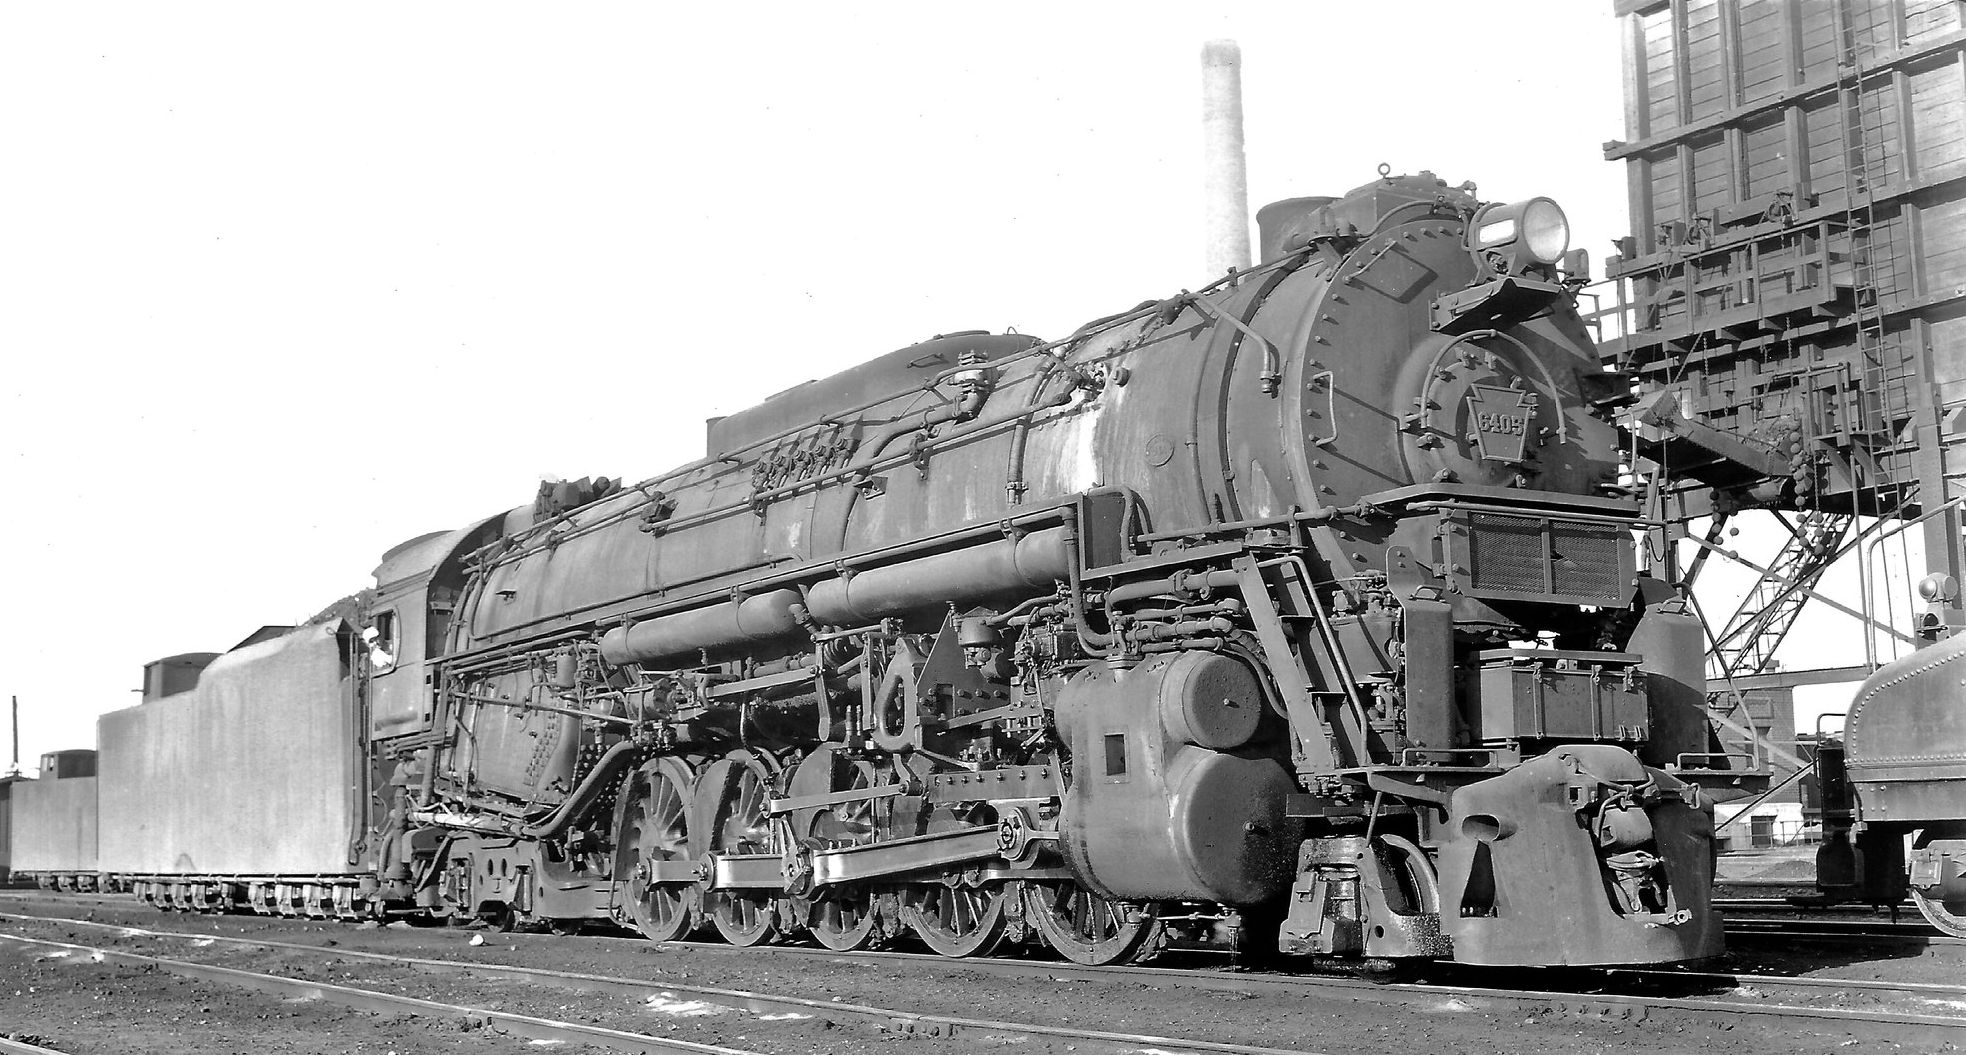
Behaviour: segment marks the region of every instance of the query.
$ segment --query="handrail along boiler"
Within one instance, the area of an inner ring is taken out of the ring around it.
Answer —
[[[1208,287],[1093,322],[1064,340],[960,332],[898,351],[711,423],[707,457],[640,484],[548,484],[535,505],[393,553],[370,603],[369,729],[393,795],[376,904],[552,921],[614,916],[659,939],[709,926],[741,945],[799,930],[842,950],[912,934],[950,956],[1036,939],[1083,963],[1143,959],[1171,937],[1209,936],[1301,955],[1518,964],[1663,962],[1716,954],[1721,936],[1710,906],[1712,809],[1697,781],[1729,777],[1702,712],[1701,628],[1671,588],[1637,572],[1610,411],[1624,386],[1602,370],[1575,307],[1564,216],[1549,199],[1489,206],[1427,174],[1379,179],[1338,198],[1294,198],[1261,211],[1264,264]]]

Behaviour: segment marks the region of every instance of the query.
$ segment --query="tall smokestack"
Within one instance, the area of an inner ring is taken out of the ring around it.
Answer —
[[[10,773],[17,774],[19,770],[19,734],[18,711],[18,695],[10,697],[10,702],[12,722],[12,760]]]
[[[1241,52],[1235,40],[1207,41],[1202,50],[1203,96],[1203,168],[1205,253],[1209,275],[1251,267],[1249,227],[1240,76]]]

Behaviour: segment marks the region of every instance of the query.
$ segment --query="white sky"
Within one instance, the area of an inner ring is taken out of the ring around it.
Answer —
[[[363,585],[383,549],[530,500],[540,474],[644,477],[701,453],[704,418],[940,332],[985,327],[1059,336],[1083,320],[1200,284],[1198,48],[1213,36],[1242,42],[1252,208],[1275,198],[1342,191],[1372,179],[1377,164],[1477,182],[1485,199],[1556,196],[1596,262],[1625,228],[1623,175],[1600,145],[1622,135],[1618,37],[1609,1],[999,5],[966,19],[929,5],[13,4],[0,17],[0,139],[7,149],[0,223],[0,348],[5,356],[6,604],[0,608],[0,692],[22,699],[22,756],[92,743],[95,714],[134,703],[142,663],[173,652],[226,649],[262,623],[294,622]]]

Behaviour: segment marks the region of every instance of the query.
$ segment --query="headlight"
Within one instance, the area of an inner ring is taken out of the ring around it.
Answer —
[[[1549,197],[1538,197],[1519,202],[1484,207],[1474,216],[1469,248],[1479,257],[1493,261],[1498,270],[1511,274],[1521,274],[1531,266],[1554,267],[1568,250],[1569,232],[1567,218],[1560,207]]]
[[[1532,255],[1540,262],[1553,265],[1559,261],[1568,248],[1569,230],[1566,216],[1558,205],[1549,198],[1534,198],[1525,204],[1521,218],[1523,239]]]

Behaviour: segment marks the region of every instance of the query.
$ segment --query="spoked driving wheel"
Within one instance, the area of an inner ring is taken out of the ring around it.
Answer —
[[[818,895],[812,903],[808,926],[814,938],[822,945],[832,950],[844,952],[863,950],[875,943],[877,918],[872,892],[864,888],[830,888]]]
[[[980,887],[954,886],[939,884],[918,886],[910,892],[902,912],[903,921],[937,954],[957,958],[986,955],[995,949],[1004,936],[1006,925],[1005,902],[1009,896],[1003,883],[992,883]]]
[[[771,794],[771,774],[764,761],[746,750],[731,754],[729,771],[720,782],[723,786],[717,813],[717,848],[724,854],[760,854],[772,852],[767,804]],[[705,899],[716,930],[731,944],[746,947],[768,943],[778,935],[776,892],[743,890],[714,891]]]
[[[1158,951],[1160,923],[1146,908],[1108,900],[1070,881],[1027,883],[1026,909],[1029,919],[1050,946],[1071,962],[1094,966],[1145,961]]]
[[[878,936],[874,889],[862,884],[846,884],[827,887],[815,894],[808,917],[808,929],[820,944],[836,951],[857,951],[871,946]],[[835,847],[858,845],[872,841],[876,834],[875,800],[868,799],[834,804],[814,815],[810,825],[811,843],[816,846]],[[857,761],[845,764],[833,790],[854,791],[870,788],[881,782],[878,770],[869,762]]]
[[[629,775],[621,797],[621,819],[617,841],[616,878],[626,883],[628,913],[639,931],[653,941],[671,941],[695,929],[697,894],[693,881],[678,881],[673,874],[664,875],[663,863],[689,860],[689,822],[691,799],[691,775],[680,760],[664,757],[647,763]]]

